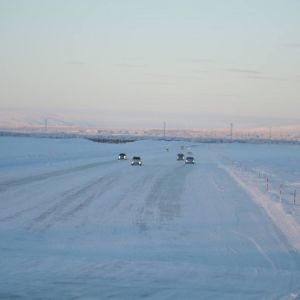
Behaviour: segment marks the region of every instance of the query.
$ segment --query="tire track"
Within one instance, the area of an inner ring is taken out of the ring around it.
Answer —
[[[0,218],[0,222],[4,222],[13,220],[18,218],[21,217],[28,212],[30,212],[34,209],[39,207],[40,206],[42,205],[40,204],[33,207],[30,207],[19,211],[5,217],[1,219]]]
[[[111,221],[115,219],[117,215],[118,216],[122,216],[122,218],[118,218],[118,222],[126,222],[122,224],[132,224],[132,215],[135,213],[142,201],[141,201],[147,193],[148,186],[157,172],[156,169],[152,169],[148,168],[147,171],[143,168],[139,169],[129,167],[129,169],[117,174],[120,177],[114,183],[117,187],[119,181],[122,181],[122,189],[115,190],[110,194],[106,204],[100,209],[102,213],[99,217],[99,221],[103,224],[110,224],[115,226],[115,222],[111,224]],[[124,184],[124,180],[127,182]]]
[[[71,217],[78,213],[88,206],[96,197],[106,192],[116,179],[110,175],[104,175],[76,191],[69,194],[41,213],[36,217],[33,220],[25,229],[30,230],[39,229],[40,231],[44,231],[57,223],[66,220]]]
[[[111,164],[116,161],[106,161],[102,162],[97,162],[79,166],[74,167],[66,169],[49,172],[34,175],[22,178],[0,182],[0,192],[6,191],[16,187],[41,181],[54,177],[68,174],[78,172],[97,167],[109,164]]]
[[[122,171],[118,170],[106,175],[101,178],[101,182],[97,181],[86,188],[86,192],[84,198],[81,192],[77,197],[80,201],[75,200],[71,205],[67,206],[65,210],[58,215],[52,220],[54,224],[49,224],[48,228],[59,222],[66,220],[81,212],[96,200],[98,201],[96,208],[99,212],[97,213],[99,221],[104,224],[114,219],[113,215],[115,214],[119,215],[124,213],[124,211],[128,212],[127,201],[137,189],[147,183],[153,175],[142,172],[137,178],[136,182],[132,183],[127,169]],[[124,185],[122,189],[116,191],[112,190],[114,186],[118,186],[119,181],[124,181],[124,176],[128,176],[128,184]],[[72,197],[72,194],[65,197]]]
[[[168,223],[173,221],[180,216],[181,208],[181,197],[185,183],[185,179],[187,174],[190,170],[184,166],[176,166],[161,176],[156,180],[146,198],[145,202],[144,207],[140,209],[139,214],[137,217],[138,222],[137,223],[141,230],[146,230],[149,224],[161,224]]]

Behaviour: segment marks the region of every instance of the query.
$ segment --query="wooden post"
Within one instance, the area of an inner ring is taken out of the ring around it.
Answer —
[[[282,202],[282,184],[280,184],[280,193],[279,191],[280,195],[280,202]]]

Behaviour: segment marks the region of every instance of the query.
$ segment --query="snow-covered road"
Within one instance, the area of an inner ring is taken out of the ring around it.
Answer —
[[[64,140],[13,138],[1,138],[2,153],[0,155],[0,299],[231,299],[296,299],[300,293],[300,254],[291,243],[286,230],[282,229],[266,210],[236,178],[229,167],[224,165],[222,146],[210,144],[191,144],[171,141],[166,152],[166,142],[146,141],[117,145],[104,145],[81,140]],[[116,161],[118,152],[126,152],[130,157],[136,154],[141,155],[144,163],[142,167],[131,167],[129,161]],[[194,165],[186,165],[176,160],[176,155],[184,144],[186,151],[191,151],[198,162]],[[237,146],[227,144],[226,154],[236,156]],[[19,149],[9,150],[17,144],[21,145]]]

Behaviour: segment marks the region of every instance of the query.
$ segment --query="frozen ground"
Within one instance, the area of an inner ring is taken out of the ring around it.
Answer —
[[[292,206],[287,197],[280,201],[275,191],[278,183],[297,189],[300,182],[300,147],[293,145],[209,144],[168,143],[168,153],[165,142],[147,141],[114,145],[100,144],[78,139],[45,139],[0,137],[0,299],[296,299],[300,293],[300,235],[297,204]],[[197,165],[185,165],[175,159],[182,145],[186,145],[185,152],[192,151],[197,161]],[[129,161],[116,161],[118,152],[126,152],[130,157],[136,154],[141,155],[144,163],[143,167],[131,167]],[[264,186],[265,175],[269,177],[271,190],[267,192]]]

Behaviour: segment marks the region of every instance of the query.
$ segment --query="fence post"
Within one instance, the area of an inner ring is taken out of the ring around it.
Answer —
[[[280,202],[282,202],[282,184],[280,184]]]
[[[268,176],[266,180],[267,186],[267,191],[269,191],[269,181]]]
[[[294,192],[294,207],[296,204],[296,189]]]

